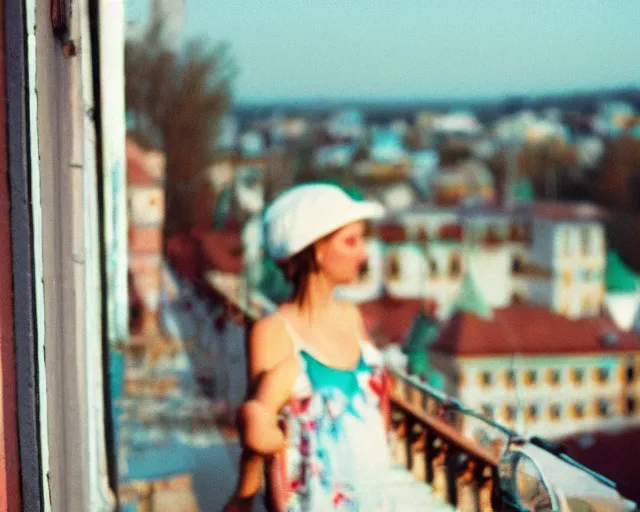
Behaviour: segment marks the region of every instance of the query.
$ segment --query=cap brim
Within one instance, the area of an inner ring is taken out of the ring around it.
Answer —
[[[382,204],[374,201],[362,201],[357,204],[357,208],[353,209],[359,212],[353,220],[353,221],[362,220],[374,220],[379,219],[385,216],[385,209]]]
[[[379,219],[385,217],[385,209],[382,204],[374,201],[359,201],[354,203],[350,212],[340,219],[340,222],[335,224],[326,226],[326,229],[317,232],[313,240],[309,241],[305,246],[305,247],[330,234],[354,222]]]

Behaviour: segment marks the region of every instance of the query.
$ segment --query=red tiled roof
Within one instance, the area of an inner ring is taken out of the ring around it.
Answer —
[[[406,231],[403,225],[386,223],[378,225],[376,230],[378,235],[381,240],[387,243],[393,243],[402,242],[406,241],[407,237]]]
[[[463,217],[507,217],[512,218],[516,217],[525,218],[529,217],[531,213],[531,205],[527,203],[518,203],[510,205],[487,203],[483,203],[463,204],[458,207],[459,214]]]
[[[463,235],[462,231],[462,227],[458,224],[447,224],[440,227],[439,231],[438,236],[441,240],[462,240]]]
[[[560,202],[548,201],[550,202],[538,202],[533,204],[532,209],[533,215],[537,217],[545,217],[556,220],[601,220],[605,218],[606,214],[604,210],[592,204],[586,203]]]
[[[506,308],[493,310],[493,319],[484,319],[469,313],[461,312],[456,313],[444,324],[440,333],[432,346],[433,351],[472,357],[507,355],[518,353],[530,355],[559,354],[580,354],[622,351],[640,351],[640,336],[632,332],[621,332],[608,317],[572,320],[553,313],[548,308],[519,304],[515,304]],[[615,343],[607,344],[602,341],[605,334],[614,334],[618,337]]]
[[[136,143],[127,138],[126,146],[127,185],[147,186],[156,185],[158,181],[146,171],[144,164],[144,152]]]
[[[364,319],[365,325],[369,333],[374,340],[383,345],[390,343],[402,343],[410,329],[416,316],[425,306],[425,301],[420,299],[397,299],[388,297],[384,297],[379,299],[360,304],[360,308]]]
[[[567,454],[586,466],[616,482],[619,490],[626,498],[640,502],[640,486],[638,486],[638,476],[640,472],[640,457],[637,456],[638,446],[640,446],[640,428],[635,427],[618,432],[604,433],[600,432],[586,436],[580,435],[573,436],[560,441],[567,450]],[[580,439],[588,439],[588,443],[582,443]]]

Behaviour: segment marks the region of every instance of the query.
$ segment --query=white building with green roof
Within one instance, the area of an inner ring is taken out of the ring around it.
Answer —
[[[640,294],[638,284],[638,277],[621,259],[617,252],[610,250],[607,254],[605,280],[606,287],[605,306],[607,313],[620,329],[627,331],[632,329],[638,316],[640,301]]]

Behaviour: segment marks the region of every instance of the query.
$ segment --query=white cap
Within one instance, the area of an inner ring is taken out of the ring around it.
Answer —
[[[380,218],[384,216],[384,207],[376,202],[355,200],[339,187],[335,185],[320,183],[312,183],[294,187],[277,198],[267,209],[264,217],[266,245],[269,255],[276,260],[284,260],[296,254],[325,236],[355,221]]]

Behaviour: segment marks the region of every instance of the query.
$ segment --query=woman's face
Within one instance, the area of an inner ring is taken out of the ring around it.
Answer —
[[[335,284],[346,284],[355,280],[359,274],[361,267],[368,260],[367,248],[364,236],[365,232],[365,222],[359,221],[350,224],[338,230],[315,244],[316,259],[321,272]]]

